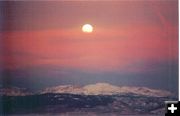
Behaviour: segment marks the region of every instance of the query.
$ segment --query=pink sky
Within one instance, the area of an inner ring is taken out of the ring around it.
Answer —
[[[5,79],[8,84],[14,84],[19,86],[32,87],[39,87],[63,84],[85,84],[89,83],[106,82],[119,85],[139,85],[177,91],[172,88],[177,88],[178,70],[177,63],[178,65],[178,0],[171,0],[133,1],[116,1],[112,2],[108,1],[100,2],[85,2],[81,1],[77,2],[11,2],[0,4],[1,11],[0,16],[0,44],[1,49],[0,52],[0,64],[3,69],[1,78]],[[82,32],[81,27],[86,23],[93,25],[94,29],[93,33],[87,34]]]
[[[53,66],[51,65],[57,66],[82,69],[83,70],[94,70],[111,71],[126,70],[130,71],[143,69],[143,65],[136,67],[130,67],[134,64],[135,65],[144,62],[172,62],[177,60],[178,43],[178,28],[177,1],[173,0],[171,1],[139,1],[134,2],[130,1],[126,2],[120,1],[122,2],[36,2],[38,3],[31,2],[28,4],[24,3],[14,4],[9,4],[9,10],[6,6],[6,12],[10,12],[5,17],[4,29],[0,33],[3,38],[4,48],[5,53],[1,55],[6,68],[23,68],[35,66]],[[89,34],[83,33],[81,30],[82,24],[89,23],[93,25],[94,29],[93,33]]]

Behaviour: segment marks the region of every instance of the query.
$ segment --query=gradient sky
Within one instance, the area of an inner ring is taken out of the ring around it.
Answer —
[[[0,45],[1,85],[8,86],[8,85],[13,86],[23,87],[35,90],[37,89],[64,84],[86,85],[91,83],[104,82],[122,86],[144,86],[152,88],[169,90],[177,93],[178,85],[178,0],[173,0],[157,1],[139,1],[99,2],[0,2]],[[86,23],[93,24],[94,29],[93,33],[89,34],[81,32],[81,26]]]

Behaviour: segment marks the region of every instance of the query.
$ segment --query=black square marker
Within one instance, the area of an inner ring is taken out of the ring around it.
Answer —
[[[167,101],[165,102],[166,106],[166,112],[165,116],[180,116],[180,102],[176,101]]]

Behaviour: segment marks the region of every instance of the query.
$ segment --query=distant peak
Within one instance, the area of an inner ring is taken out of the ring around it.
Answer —
[[[23,88],[13,87],[9,87],[7,88],[0,88],[0,95],[13,96],[21,96],[32,95],[32,93],[27,91],[27,89]]]
[[[168,92],[168,91],[152,89],[145,87],[131,87],[125,86],[121,87],[109,84],[110,83],[97,83],[93,84],[90,84],[83,87],[70,85],[64,85],[53,87],[47,88],[40,92],[43,94],[44,93],[64,93],[77,94],[94,95],[107,95],[124,94],[131,93],[139,95],[151,96],[160,97],[168,96],[172,96],[172,93]]]

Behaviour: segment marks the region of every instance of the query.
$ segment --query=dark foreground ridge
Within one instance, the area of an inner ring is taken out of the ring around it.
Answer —
[[[104,95],[86,95],[64,94],[59,94],[45,93],[47,94],[42,94],[23,96],[1,96],[0,99],[0,113],[3,114],[34,114],[59,113],[77,112],[80,113],[95,113],[99,114],[104,113],[129,114],[164,114],[165,112],[165,106],[164,101],[171,100],[177,100],[177,98],[167,97],[157,97],[138,95],[134,94]]]

